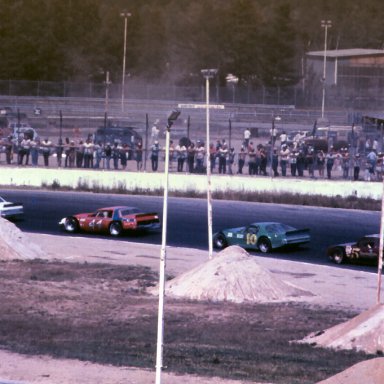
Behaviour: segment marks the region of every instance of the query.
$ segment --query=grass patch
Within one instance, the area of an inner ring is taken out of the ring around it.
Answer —
[[[333,208],[356,209],[375,211],[381,211],[381,201],[370,198],[361,198],[354,195],[343,197],[339,195],[335,196],[325,196],[317,194],[309,195],[304,195],[297,193],[281,193],[261,192],[229,191],[216,191],[212,192],[212,198],[218,200],[228,200],[280,204],[328,207]],[[119,182],[116,186],[110,187],[106,187],[96,183],[89,184],[86,180],[79,179],[77,186],[73,190],[87,192],[138,195],[144,195],[161,196],[163,193],[163,189],[150,190],[142,188],[129,189],[124,182]],[[201,193],[194,190],[189,190],[185,192],[170,190],[169,195],[175,197],[198,198],[206,198],[206,193]],[[61,185],[56,179],[50,186],[43,182],[42,187],[46,189],[57,190],[71,190],[71,188]]]

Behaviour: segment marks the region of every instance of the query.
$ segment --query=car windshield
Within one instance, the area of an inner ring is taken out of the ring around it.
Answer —
[[[284,233],[291,230],[292,230],[296,229],[288,225],[280,223],[274,223],[266,226],[266,231],[269,233]]]

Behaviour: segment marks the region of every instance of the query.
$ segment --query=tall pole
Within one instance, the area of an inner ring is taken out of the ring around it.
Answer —
[[[211,171],[210,146],[210,115],[209,84],[210,86],[209,80],[215,76],[217,72],[217,69],[205,69],[201,71],[206,80],[206,85],[205,83],[206,91],[206,144],[207,166],[207,202],[208,224],[208,239],[209,255],[209,259],[212,259],[213,253],[213,244],[212,221],[212,209],[211,186]]]
[[[169,179],[169,161],[170,129],[174,121],[178,118],[180,111],[174,109],[168,117],[168,123],[166,129],[166,140],[165,163],[164,180],[165,178],[163,205],[162,236],[162,241],[160,257],[159,286],[158,322],[157,331],[156,367],[156,384],[161,384],[161,372],[163,365],[164,316],[164,307],[165,285],[166,252],[167,226],[168,189]]]
[[[62,143],[62,125],[63,121],[62,110],[60,110],[59,113],[59,135],[60,143]]]
[[[384,183],[383,181],[382,191],[382,195],[381,214],[380,235],[379,244],[378,267],[378,276],[377,297],[377,304],[381,304],[381,289],[382,281],[383,259],[383,251],[384,243],[383,239],[384,233]]]
[[[170,130],[167,126],[166,133],[166,141],[165,164],[165,172],[164,176],[165,182],[164,190],[163,207],[162,237],[162,241],[160,259],[159,284],[159,294],[158,315],[157,338],[156,363],[156,384],[161,384],[161,372],[163,365],[163,358],[164,320],[164,306],[165,284],[166,251],[167,220],[168,191],[169,169],[169,152],[170,134]]]
[[[122,81],[122,87],[121,104],[122,112],[124,112],[124,108],[125,90],[125,82],[126,62],[126,58],[127,38],[127,18],[131,16],[131,13],[127,12],[123,11],[125,12],[121,12],[120,16],[125,18],[124,19],[124,39],[123,60]]]
[[[325,29],[324,45],[324,49],[323,70],[323,76],[322,81],[323,85],[322,92],[322,104],[321,117],[324,118],[325,100],[326,77],[326,63],[327,43],[327,32],[328,28],[332,26],[331,20],[322,20],[321,23],[321,27]]]
[[[106,85],[105,92],[105,113],[108,114],[109,100],[109,86],[111,83],[109,77],[109,71],[106,72],[106,76],[105,87]]]

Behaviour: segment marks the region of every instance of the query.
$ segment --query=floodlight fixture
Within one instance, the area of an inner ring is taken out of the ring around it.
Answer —
[[[218,70],[219,69],[202,69],[201,72],[203,76],[207,79],[213,78],[217,74]]]

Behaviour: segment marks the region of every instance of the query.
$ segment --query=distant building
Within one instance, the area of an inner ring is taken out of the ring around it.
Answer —
[[[326,50],[326,70],[325,83],[328,88],[328,104],[332,100],[339,104],[342,100],[350,107],[369,107],[372,103],[377,104],[373,107],[381,106],[384,101],[382,96],[384,88],[384,50],[352,48],[354,49]],[[316,93],[316,89],[320,90],[322,86],[323,73],[324,67],[324,51],[311,51],[306,53],[306,68],[305,81],[307,86],[315,87],[311,89]]]

